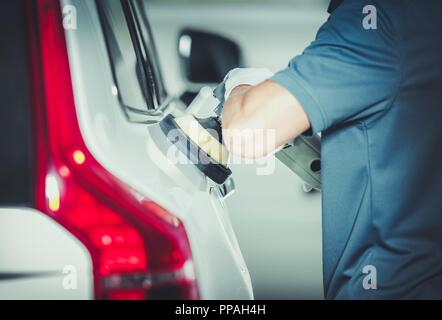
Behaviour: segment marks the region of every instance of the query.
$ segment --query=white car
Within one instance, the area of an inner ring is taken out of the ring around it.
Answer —
[[[184,106],[165,92],[143,1],[133,0],[18,0],[0,2],[0,243],[0,299],[253,299],[250,277],[224,205],[224,197],[229,191],[229,185],[219,186],[210,181],[194,165],[173,163],[166,155],[173,147],[157,124],[167,114],[182,115]]]

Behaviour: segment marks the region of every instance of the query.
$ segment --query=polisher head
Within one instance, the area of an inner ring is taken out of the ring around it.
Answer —
[[[176,119],[173,115],[168,115],[159,125],[171,143],[175,145],[179,151],[183,153],[197,168],[213,181],[218,184],[222,184],[229,178],[232,173],[227,166],[229,154],[222,142],[222,132],[220,123],[217,118],[197,119],[191,115],[187,115]]]

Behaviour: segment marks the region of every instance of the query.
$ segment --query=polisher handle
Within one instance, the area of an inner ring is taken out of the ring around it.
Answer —
[[[300,136],[291,143],[287,145],[274,156],[278,159],[297,175],[304,183],[317,190],[321,190],[321,139],[318,134],[311,137]]]

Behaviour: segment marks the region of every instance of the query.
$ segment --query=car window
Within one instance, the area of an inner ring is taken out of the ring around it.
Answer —
[[[152,77],[154,86],[153,90],[158,99],[161,103],[166,99],[167,95],[164,85],[159,65],[159,61],[157,55],[157,51],[155,45],[154,38],[152,34],[151,28],[146,15],[146,9],[144,0],[133,0],[133,6],[141,36],[145,54],[144,56],[145,62],[149,67],[150,75]]]
[[[155,102],[150,87],[152,86],[146,72],[141,50],[134,28],[135,23],[126,6],[128,1],[114,0],[98,0],[97,5],[107,45],[115,83],[117,92],[120,100],[124,107],[134,110],[144,111],[155,108]]]

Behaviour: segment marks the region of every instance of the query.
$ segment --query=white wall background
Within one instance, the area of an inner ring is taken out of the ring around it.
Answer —
[[[274,174],[267,176],[257,176],[255,166],[237,165],[232,167],[238,191],[228,201],[232,221],[252,277],[256,297],[272,299],[322,298],[321,221],[320,193],[303,194],[301,182],[285,167],[277,161]],[[285,67],[290,59],[301,52],[314,38],[319,27],[327,18],[325,2],[317,0],[303,1],[294,0],[287,4],[268,0],[262,0],[257,3],[224,3],[220,0],[212,4],[199,1],[190,5],[184,1],[155,1],[149,4],[148,13],[156,40],[166,84],[170,93],[179,94],[185,90],[186,85],[180,74],[176,49],[176,44],[179,31],[184,27],[193,27],[222,34],[236,41],[242,47],[246,64],[250,66],[264,66],[276,71]]]

